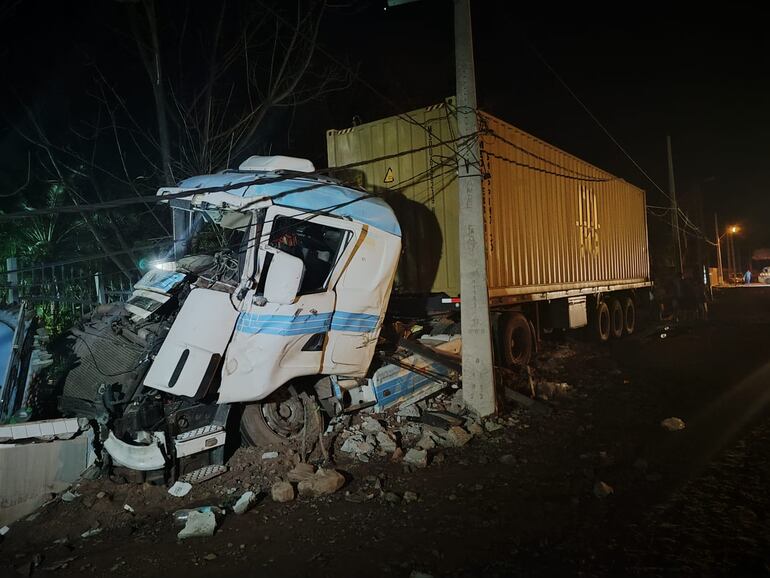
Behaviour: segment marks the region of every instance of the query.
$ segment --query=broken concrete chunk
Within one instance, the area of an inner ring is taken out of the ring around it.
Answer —
[[[61,500],[64,502],[72,502],[82,496],[78,493],[67,490],[61,496]]]
[[[369,417],[365,417],[362,424],[362,430],[366,433],[375,435],[383,430],[381,423],[377,420],[373,418]]]
[[[93,529],[86,531],[81,534],[81,538],[89,538],[99,534],[102,532],[102,528],[93,528]]]
[[[419,498],[417,493],[410,491],[406,491],[403,495],[403,500],[406,502],[416,502]]]
[[[400,417],[409,418],[419,418],[421,414],[420,413],[420,409],[415,405],[410,405],[408,406],[401,406],[396,413],[396,416]]]
[[[374,449],[372,445],[366,442],[362,436],[355,435],[348,438],[343,444],[340,449],[342,451],[353,455],[360,458],[363,455],[371,453]]]
[[[279,457],[279,453],[276,451],[270,451],[268,452],[264,452],[262,455],[262,460],[268,460],[275,459]]]
[[[317,472],[311,477],[302,481],[298,485],[299,495],[313,497],[317,497],[334,493],[344,485],[345,481],[344,476],[335,470],[327,470],[320,467]]]
[[[315,467],[311,464],[302,462],[296,465],[293,469],[288,472],[287,477],[290,482],[298,483],[313,476],[315,472]]]
[[[10,531],[10,527],[8,526],[4,526],[0,528],[0,536],[4,536]]]
[[[124,504],[123,508],[124,510],[125,511],[131,514],[134,514],[135,512],[134,508],[132,507],[128,504]]]
[[[594,485],[593,491],[595,496],[598,498],[605,498],[609,496],[614,493],[614,489],[609,485],[602,481],[597,481]]]
[[[289,482],[283,481],[278,481],[271,488],[271,496],[273,501],[281,503],[289,502],[293,500],[295,496],[294,488]]]
[[[473,436],[461,427],[459,426],[452,426],[449,430],[445,436],[445,438],[449,443],[455,447],[461,447],[467,444],[471,440]]]
[[[192,487],[190,483],[180,481],[176,481],[168,490],[169,494],[176,497],[183,497],[191,491]]]
[[[419,438],[422,434],[422,429],[419,424],[415,423],[408,423],[401,428],[402,436],[410,438]]]
[[[394,504],[400,503],[401,499],[401,497],[397,494],[393,492],[388,492],[384,493],[383,498],[388,502]]]
[[[675,417],[670,417],[665,419],[661,422],[661,426],[668,431],[680,431],[685,429],[685,422],[679,418]]]
[[[415,444],[417,448],[424,450],[432,449],[436,447],[436,442],[433,436],[430,432],[424,432],[422,436],[419,441]]]
[[[216,528],[216,518],[214,513],[210,511],[204,512],[194,510],[189,512],[184,528],[178,534],[178,538],[181,540],[194,537],[209,537],[214,535]]]
[[[376,439],[377,443],[382,450],[388,453],[393,453],[396,449],[397,445],[395,441],[391,435],[384,431],[382,431],[376,434]]]
[[[243,514],[247,512],[256,499],[256,494],[252,491],[245,491],[237,501],[233,507],[233,511],[237,514]]]
[[[482,435],[485,431],[483,427],[479,424],[474,422],[467,427],[469,433],[475,436]]]
[[[428,456],[427,451],[423,450],[417,449],[412,448],[407,451],[403,459],[404,463],[411,465],[422,468],[428,466]]]
[[[494,421],[488,420],[484,423],[484,428],[485,428],[487,432],[492,433],[501,429],[504,427]]]

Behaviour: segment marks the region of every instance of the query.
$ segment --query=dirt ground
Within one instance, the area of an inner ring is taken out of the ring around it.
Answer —
[[[170,497],[163,488],[114,484],[104,480],[85,482],[75,490],[82,495],[72,502],[52,501],[34,520],[15,523],[0,545],[0,575],[115,576],[199,576],[222,573],[233,576],[770,576],[770,414],[770,288],[731,288],[717,297],[710,322],[658,331],[652,328],[604,347],[576,339],[545,343],[535,367],[539,378],[569,384],[547,401],[551,415],[537,415],[513,406],[505,409],[502,430],[477,435],[465,447],[433,450],[429,467],[411,470],[384,458],[361,464],[337,453],[336,467],[348,477],[347,485],[331,496],[276,504],[266,494],[244,515],[226,514],[213,537],[177,541],[173,510],[202,504],[230,505],[246,490],[269,490],[270,483],[289,469],[292,456],[262,461],[261,450],[239,450],[226,475],[194,488],[186,498]],[[683,419],[686,429],[667,432],[659,423],[670,416]],[[405,491],[417,494],[417,500],[403,499]],[[99,530],[93,537],[80,537],[91,528]]]

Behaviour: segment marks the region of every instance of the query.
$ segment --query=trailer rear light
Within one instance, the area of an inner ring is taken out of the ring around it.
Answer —
[[[456,304],[461,303],[461,299],[459,298],[442,298],[441,302],[444,304]]]

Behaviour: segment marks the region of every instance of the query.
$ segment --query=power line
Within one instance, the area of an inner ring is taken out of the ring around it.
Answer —
[[[599,127],[618,148],[657,190],[671,201],[671,198],[649,175],[625,149],[619,142],[599,120],[583,102],[558,73],[546,60],[543,56],[532,44],[528,44],[530,48],[560,83]]]
[[[581,177],[559,173],[517,161],[486,150],[482,149],[481,154],[486,156],[534,171],[551,175],[570,180],[575,180],[583,182],[609,182],[618,179],[604,179],[588,177]]]
[[[583,102],[552,66],[550,65],[540,52],[532,45],[532,44],[528,44],[530,48],[560,83],[591,118],[608,137],[654,187],[669,200],[673,202],[672,197],[664,191],[629,153],[625,149],[619,142],[599,120]],[[678,207],[677,214],[682,216],[686,224],[699,234],[706,241],[713,244],[710,240],[698,227],[693,224],[682,210]]]
[[[163,203],[171,200],[190,197],[194,195],[216,192],[221,192],[253,186],[262,186],[293,179],[302,180],[308,180],[314,177],[323,178],[329,173],[338,172],[419,152],[438,146],[446,145],[477,136],[469,135],[449,141],[441,141],[420,147],[383,156],[307,173],[299,173],[293,172],[276,176],[262,176],[253,180],[192,189],[157,196],[129,197],[96,203],[76,205],[64,205],[0,215],[0,222],[7,222],[21,218],[31,218],[36,216],[69,213],[91,212],[105,209],[116,208],[137,204],[156,203]],[[322,181],[282,192],[270,197],[262,197],[254,199],[251,204],[270,199],[280,198],[289,194],[311,190],[326,186],[346,186],[343,182]],[[244,174],[234,170],[232,174]]]

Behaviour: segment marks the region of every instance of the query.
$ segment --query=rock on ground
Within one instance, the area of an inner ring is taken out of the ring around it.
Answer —
[[[679,418],[675,417],[670,417],[665,419],[661,423],[661,427],[669,431],[680,431],[685,429],[685,422]]]
[[[461,427],[459,426],[452,426],[448,431],[445,437],[450,444],[456,447],[461,447],[467,444],[471,440],[473,436]]]
[[[273,501],[283,503],[292,501],[296,495],[293,486],[288,481],[278,481],[271,488],[271,496]]]
[[[391,435],[384,431],[376,433],[376,440],[380,448],[387,453],[391,453],[395,451],[397,446],[395,441]]]
[[[297,483],[310,478],[315,474],[315,467],[311,464],[303,462],[296,465],[292,470],[288,472],[288,480],[291,482]]]
[[[191,511],[188,516],[185,526],[178,534],[179,540],[195,537],[209,537],[214,535],[216,528],[216,518],[214,512],[205,512]]]
[[[593,490],[594,494],[597,498],[604,498],[614,493],[614,489],[609,485],[602,481],[597,481],[594,486]]]
[[[252,491],[245,491],[237,501],[233,507],[233,511],[237,514],[242,514],[248,511],[251,506],[256,498],[256,494]]]
[[[336,470],[328,470],[321,468],[311,477],[299,482],[298,487],[299,494],[303,496],[316,497],[331,494],[337,491],[345,484],[345,477]]]
[[[426,467],[428,463],[428,458],[427,451],[425,450],[416,449],[412,448],[407,451],[403,459],[404,463],[406,463],[418,467]]]

